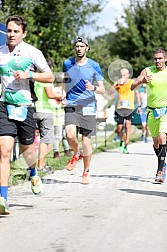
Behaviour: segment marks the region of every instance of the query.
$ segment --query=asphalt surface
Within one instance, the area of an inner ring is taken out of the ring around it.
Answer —
[[[5,252],[26,252],[33,251],[38,252],[42,251],[57,252],[141,252],[145,251],[150,252],[167,252],[167,240],[166,236],[167,232],[167,182],[163,184],[155,184],[154,179],[156,171],[157,161],[152,148],[151,138],[148,144],[140,142],[129,145],[130,154],[120,154],[117,149],[93,155],[91,166],[91,185],[81,185],[83,160],[79,161],[76,169],[70,172],[65,170],[57,171],[55,173],[44,178],[43,185],[43,193],[39,196],[33,195],[30,190],[30,183],[28,182],[18,186],[11,187],[9,191],[9,199],[11,214],[9,217],[0,217],[0,251]]]

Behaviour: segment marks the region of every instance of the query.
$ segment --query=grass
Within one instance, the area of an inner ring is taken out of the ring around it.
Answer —
[[[25,161],[22,156],[19,159],[14,162],[11,163],[11,167],[10,186],[22,183],[28,180],[29,179],[29,175],[27,171],[27,166]],[[94,154],[117,148],[119,147],[119,142],[113,142],[114,137],[116,133],[111,133],[111,134],[107,139],[107,145],[105,146],[104,136],[98,136],[95,142],[95,138],[92,138],[92,146],[94,146],[96,142],[97,146],[93,148],[93,154]],[[52,151],[48,154],[46,159],[46,163],[54,169],[55,171],[65,169],[66,164],[70,157],[68,157],[64,156],[64,152],[63,151],[62,146],[60,146],[60,159],[54,159],[53,156],[53,151]],[[130,143],[132,143],[136,142],[140,140],[141,133],[137,132],[131,134]],[[47,174],[43,172],[40,172],[39,176],[43,177]],[[81,142],[80,140],[79,138],[79,142]]]

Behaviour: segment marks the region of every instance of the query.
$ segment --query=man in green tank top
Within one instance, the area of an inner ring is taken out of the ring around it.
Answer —
[[[167,137],[166,139],[167,129],[167,69],[166,65],[167,59],[167,55],[165,49],[161,48],[158,48],[154,51],[153,56],[154,66],[147,67],[143,69],[137,79],[133,83],[130,90],[134,90],[137,87],[144,83],[146,83],[148,111],[147,115],[148,119],[148,127],[153,140],[153,147],[158,159],[158,167],[155,180],[157,182],[163,183],[166,177],[166,165],[165,161],[166,155],[166,143]]]

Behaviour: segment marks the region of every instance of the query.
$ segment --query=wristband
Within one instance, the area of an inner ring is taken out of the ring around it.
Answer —
[[[29,71],[29,79],[32,80],[33,78],[33,72],[31,71]]]
[[[137,106],[141,108],[141,105]]]
[[[94,86],[94,92],[98,89],[96,88],[98,87]]]

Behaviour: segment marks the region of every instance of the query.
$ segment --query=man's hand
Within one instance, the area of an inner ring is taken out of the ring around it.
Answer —
[[[154,75],[147,75],[143,77],[143,79],[142,83],[149,83],[151,80],[152,82],[153,76]]]
[[[142,110],[140,105],[139,107],[138,105],[137,112],[139,114],[140,114]]]
[[[14,74],[15,79],[20,80],[28,79],[30,77],[29,72],[24,72],[20,70],[16,71],[13,71],[13,76]]]
[[[93,85],[87,80],[85,80],[85,86],[86,90],[93,91],[94,91],[94,85]]]

